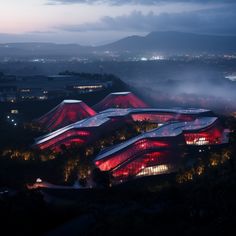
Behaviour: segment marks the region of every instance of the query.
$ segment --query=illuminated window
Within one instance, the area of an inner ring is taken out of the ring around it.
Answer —
[[[19,111],[17,110],[11,110],[11,114],[19,114]]]
[[[136,175],[138,176],[145,176],[156,175],[166,173],[169,171],[169,167],[166,165],[160,165],[156,166],[148,167],[141,169],[143,170]]]

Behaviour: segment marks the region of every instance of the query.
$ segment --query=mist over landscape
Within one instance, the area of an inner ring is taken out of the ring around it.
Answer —
[[[174,58],[170,58],[162,60],[140,61],[97,61],[96,59],[85,62],[79,62],[75,60],[71,61],[55,61],[49,62],[37,61],[33,62],[24,60],[13,62],[0,62],[0,70],[7,74],[27,76],[34,75],[50,75],[57,74],[63,71],[69,71],[91,73],[100,73],[113,74],[117,76],[140,94],[146,100],[153,105],[160,107],[170,106],[185,107],[193,106],[208,108],[229,113],[234,111],[235,107],[233,102],[235,98],[235,81],[230,80],[227,76],[235,74],[235,69],[236,61],[222,58],[216,58],[217,62],[211,58],[202,59],[202,58]]]
[[[234,235],[236,220],[236,21],[236,2],[232,0],[92,0],[1,0],[0,7],[0,211],[1,233],[7,235],[52,236],[63,235],[99,236],[166,235],[197,236],[201,235],[220,236]]]
[[[92,73],[104,73],[113,74],[119,77],[126,83],[135,89],[141,94],[144,94],[144,98],[160,107],[163,106],[193,106],[209,108],[228,113],[233,112],[235,108],[231,101],[235,100],[235,82],[225,78],[228,75],[236,73],[235,68],[236,61],[234,55],[236,51],[235,40],[235,36],[223,36],[196,34],[176,32],[153,32],[144,36],[131,36],[106,45],[94,47],[88,46],[81,46],[76,44],[28,43],[0,44],[1,60],[0,69],[7,74],[26,75],[48,75],[57,74],[63,71],[68,71]]]

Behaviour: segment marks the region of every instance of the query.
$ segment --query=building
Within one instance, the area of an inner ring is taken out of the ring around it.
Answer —
[[[42,76],[7,76],[5,75],[0,79],[4,81],[4,86],[0,85],[0,102],[13,102],[33,100],[33,101],[42,100],[52,99],[60,97],[66,97],[81,94],[93,92],[100,91],[108,89],[113,86],[113,81],[105,76],[105,79],[98,77],[95,75],[64,75]]]
[[[44,129],[50,131],[56,130],[83,119],[96,115],[96,112],[91,108],[83,102],[80,100],[64,100],[64,101],[50,111],[46,114],[34,121],[40,126]]]
[[[145,133],[100,153],[95,159],[95,165],[102,171],[109,171],[115,181],[123,181],[143,176],[166,174],[176,171],[179,167],[184,145],[214,145],[227,143],[228,141],[227,137],[225,137],[224,130],[216,117],[201,117],[192,121],[180,122],[174,122],[168,123],[154,130]]]
[[[177,171],[180,167],[181,159],[187,146],[198,148],[203,146],[207,147],[225,144],[229,141],[228,134],[212,111],[205,109],[163,109],[147,108],[145,104],[130,92],[113,93],[99,103],[95,108],[100,109],[113,106],[127,106],[130,108],[111,108],[97,113],[81,101],[71,100],[63,102],[51,111],[38,120],[45,127],[54,131],[35,140],[34,147],[41,150],[50,150],[56,152],[60,152],[63,146],[69,147],[74,144],[83,146],[94,143],[102,137],[106,137],[112,132],[130,124],[136,124],[145,122],[153,124],[154,122],[156,128],[128,140],[120,144],[113,146],[101,151],[98,156],[93,159],[96,166],[102,171],[110,172],[114,183],[118,183],[139,177],[172,173]]]
[[[214,116],[212,112],[208,110],[202,109],[151,109],[153,108],[137,109],[130,108],[128,109],[109,109],[101,112],[95,115],[62,128],[37,139],[34,146],[42,150],[49,149],[55,151],[59,151],[62,144],[68,146],[73,143],[82,144],[87,144],[95,140],[104,135],[108,134],[119,127],[132,123],[141,121],[154,122],[161,125],[167,122],[180,121],[191,121],[196,119],[199,117],[210,116]],[[52,114],[58,114],[58,112],[54,111],[61,108],[57,108],[48,114],[44,116],[40,120],[42,123],[48,120],[47,124],[52,125],[51,128],[54,129],[56,124],[62,126],[67,122],[68,115],[62,119],[60,116],[56,115],[56,119],[52,118]],[[63,112],[64,116],[68,112]],[[64,120],[66,121],[61,123],[58,121],[62,121]]]
[[[115,92],[117,93],[112,93],[107,96],[100,102],[93,107],[96,111],[100,111],[105,110],[111,108],[145,108],[149,107],[148,105],[131,92]]]
[[[106,82],[92,81],[83,81],[79,83],[77,82],[76,84],[72,85],[68,85],[66,88],[67,90],[72,92],[75,93],[80,93],[80,94],[93,92],[105,90],[109,88],[110,87],[112,87],[113,83],[110,81]]]

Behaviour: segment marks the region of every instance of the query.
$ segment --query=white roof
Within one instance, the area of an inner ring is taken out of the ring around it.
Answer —
[[[114,95],[127,95],[132,93],[130,92],[117,92],[113,93],[110,94]]]
[[[109,109],[101,112],[96,115],[77,122],[69,125],[53,132],[43,136],[36,139],[36,145],[38,145],[54,138],[70,130],[75,129],[81,129],[85,128],[98,127],[107,122],[109,122],[111,117],[124,117],[130,114],[142,113],[142,112],[146,113],[150,112],[168,112],[187,114],[196,114],[208,111],[210,110],[197,109],[193,110],[192,108],[190,112],[187,112],[190,110],[164,109],[136,109],[130,108],[128,109]],[[201,119],[197,119],[202,121],[203,119],[202,117]],[[209,116],[204,118],[208,118],[209,120]],[[201,125],[200,123],[200,127],[201,129]],[[73,100],[76,101],[78,100]]]
[[[83,101],[79,100],[64,100],[63,103],[81,103]]]

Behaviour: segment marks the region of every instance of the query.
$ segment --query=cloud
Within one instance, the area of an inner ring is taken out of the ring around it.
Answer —
[[[78,3],[87,4],[99,4],[118,5],[136,4],[145,5],[153,5],[161,3],[166,3],[164,4],[171,3],[214,3],[212,4],[219,3],[224,4],[231,3],[235,3],[235,0],[48,0],[48,4],[74,4]]]
[[[201,33],[224,34],[236,34],[236,5],[232,5],[221,8],[210,9],[197,11],[177,13],[166,13],[156,14],[152,12],[145,14],[140,11],[134,11],[128,15],[117,16],[117,17],[106,16],[102,18],[97,22],[74,25],[66,25],[58,27],[60,30],[67,31],[75,32],[98,31],[109,31],[146,32],[162,30],[167,30],[189,32]]]

